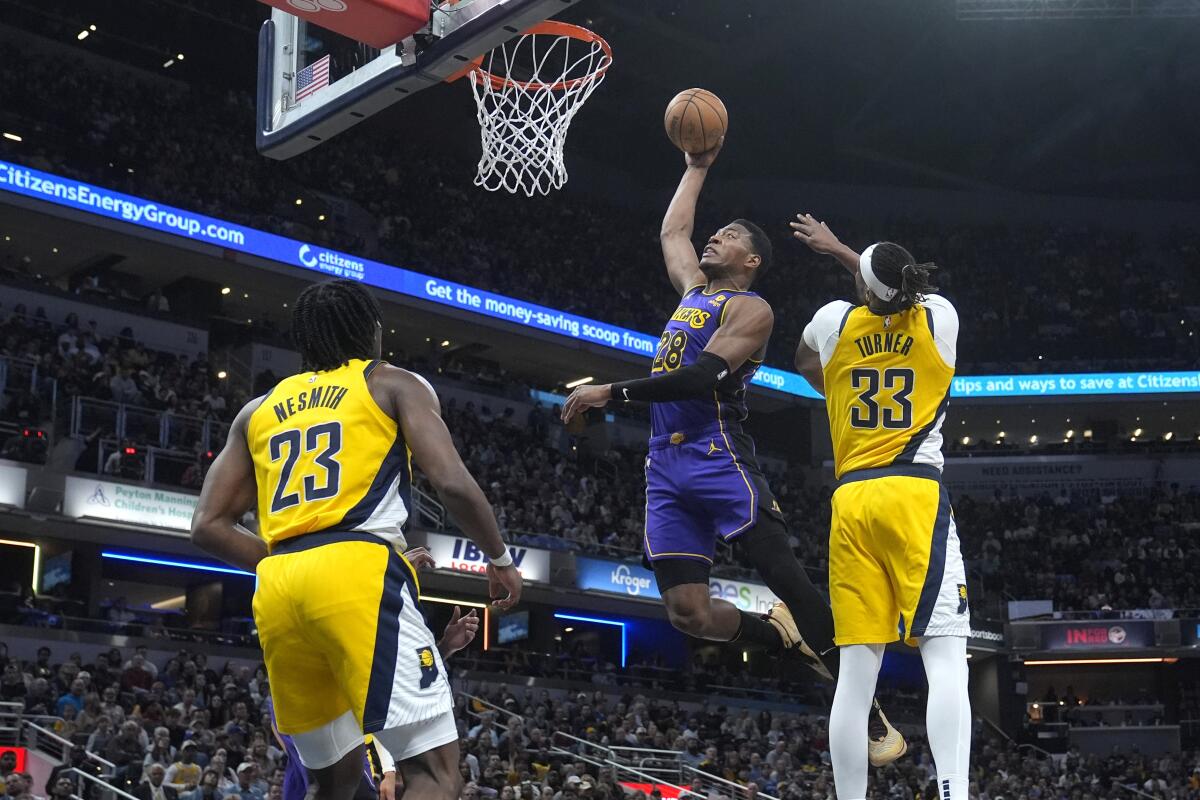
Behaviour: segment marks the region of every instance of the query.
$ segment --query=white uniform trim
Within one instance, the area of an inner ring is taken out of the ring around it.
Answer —
[[[970,637],[970,612],[960,598],[959,587],[966,585],[965,568],[955,521],[951,515],[946,542],[944,568],[941,584],[934,608],[922,637],[945,636]],[[958,613],[961,605],[963,613]]]
[[[802,340],[811,349],[819,354],[823,369],[828,364],[840,338],[840,328],[847,311],[854,307],[849,302],[838,300],[827,304],[818,310],[803,332]],[[959,329],[959,318],[956,310],[949,300],[939,295],[929,294],[920,306],[929,309],[933,321],[934,339],[940,356],[947,365],[953,368],[956,364],[956,348]]]

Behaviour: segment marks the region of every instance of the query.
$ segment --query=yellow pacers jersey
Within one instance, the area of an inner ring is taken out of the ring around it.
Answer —
[[[942,466],[940,429],[955,369],[944,361],[934,337],[934,310],[922,304],[889,316],[878,316],[864,307],[850,307],[846,304],[847,310],[841,319],[840,333],[824,367],[824,382],[837,477],[856,470],[915,463]],[[945,305],[953,315],[953,307],[941,297],[932,297],[928,300]]]
[[[259,532],[269,547],[282,540],[320,530],[369,531],[404,547],[402,528],[408,517],[411,472],[410,455],[397,423],[376,404],[368,389],[367,378],[379,361],[353,360],[338,369],[293,375],[277,384],[251,416],[246,433],[257,480]]]

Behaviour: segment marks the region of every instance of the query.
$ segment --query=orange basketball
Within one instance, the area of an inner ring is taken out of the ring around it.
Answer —
[[[664,120],[666,132],[673,144],[685,152],[694,154],[704,152],[716,146],[719,139],[726,134],[728,123],[728,114],[723,102],[714,94],[704,89],[692,88],[679,93],[668,104]]]

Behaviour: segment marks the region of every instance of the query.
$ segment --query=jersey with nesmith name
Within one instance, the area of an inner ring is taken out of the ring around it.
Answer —
[[[368,531],[404,547],[402,528],[408,517],[411,471],[410,454],[398,424],[376,404],[367,386],[368,375],[380,362],[355,359],[333,370],[297,374],[280,381],[251,415],[247,428],[247,440],[255,469],[259,532],[269,545],[291,537],[323,530]]]
[[[706,291],[705,286],[696,286],[686,291],[661,336],[651,370],[652,376],[670,372],[695,362],[723,321],[728,302],[736,296],[758,296],[752,292],[725,290]],[[761,362],[750,359],[722,379],[710,396],[696,399],[653,403],[651,408],[652,436],[684,431],[719,424],[740,423],[748,415],[745,399],[746,390]]]
[[[945,418],[949,392],[955,369],[958,316],[952,304],[940,295],[929,295],[923,302],[900,313],[884,316],[839,300],[820,308],[803,333],[803,341],[820,355],[837,477],[856,470],[904,464],[926,464],[941,468],[943,464],[941,429]]]

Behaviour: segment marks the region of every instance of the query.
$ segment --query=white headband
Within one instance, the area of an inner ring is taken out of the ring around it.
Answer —
[[[881,281],[874,273],[871,262],[873,252],[878,244],[873,244],[864,250],[859,259],[860,272],[864,281],[871,292],[884,301],[890,301],[898,294],[899,290],[888,286]]]

